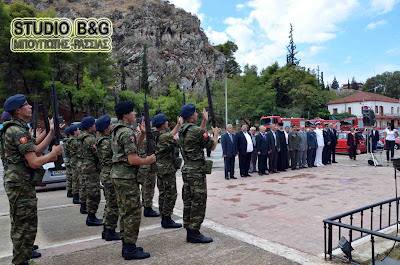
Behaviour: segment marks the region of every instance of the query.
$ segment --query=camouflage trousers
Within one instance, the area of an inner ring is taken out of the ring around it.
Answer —
[[[166,174],[162,174],[158,171],[157,180],[157,186],[159,190],[159,209],[161,217],[170,216],[172,215],[174,206],[175,206],[176,201],[177,197],[177,192],[176,177],[175,172],[171,172]]]
[[[184,202],[183,219],[184,227],[194,230],[199,230],[204,219],[206,210],[207,190],[206,175],[202,173],[182,173],[183,183],[182,194],[183,204]]]
[[[80,160],[77,164],[76,171],[78,177],[79,183],[79,199],[81,203],[86,203],[86,183],[85,176],[86,175],[82,174],[82,163]]]
[[[148,165],[141,165],[139,169],[139,181],[142,185],[141,184],[142,201],[142,205],[145,207],[152,207],[153,197],[154,197],[157,174],[155,173],[151,173],[150,170],[150,166]]]
[[[37,217],[37,201],[35,187],[29,183],[9,183],[5,183],[5,188],[9,201],[10,207],[11,229],[11,238],[13,245],[13,255],[12,264],[18,264],[25,263],[30,260],[37,231],[38,220]]]
[[[67,191],[71,191],[72,193],[72,186],[73,182],[72,177],[72,169],[70,165],[65,165],[66,169],[66,187]]]
[[[72,175],[72,194],[75,196],[79,195],[80,183],[80,182],[79,178],[80,174],[78,166],[78,161],[71,161],[70,166],[72,172],[71,177]]]
[[[138,237],[142,211],[140,201],[140,191],[138,182],[134,179],[120,179],[112,177],[112,179],[117,195],[118,206],[119,210],[120,224],[120,232],[121,238],[123,238],[125,243],[132,244],[136,244],[137,239]],[[116,173],[112,173],[112,175]]]
[[[91,214],[92,213],[96,213],[101,199],[101,195],[100,180],[99,172],[96,170],[88,174],[82,174],[84,181],[85,179],[86,185],[86,202],[87,212]]]
[[[111,177],[111,167],[103,167],[100,176],[101,181],[104,187],[103,191],[106,201],[103,217],[103,223],[107,229],[116,229],[118,220],[119,212],[118,208],[117,195]]]

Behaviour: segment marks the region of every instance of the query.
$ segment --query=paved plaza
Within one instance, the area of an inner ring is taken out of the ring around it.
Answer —
[[[208,187],[208,196],[206,220],[202,230],[205,235],[214,237],[214,242],[206,245],[189,244],[185,242],[185,229],[165,230],[160,227],[160,218],[142,218],[140,237],[137,243],[151,253],[151,258],[139,263],[143,264],[328,264],[323,260],[324,240],[323,219],[364,206],[395,197],[394,171],[390,164],[384,163],[382,167],[372,167],[362,160],[365,155],[359,155],[356,161],[352,161],[345,155],[337,155],[337,164],[317,168],[288,171],[265,176],[254,173],[251,178],[240,178],[238,168],[236,172],[237,180],[224,180],[223,161],[220,146],[212,155],[214,166],[213,174],[207,175]],[[84,215],[79,214],[79,207],[72,205],[64,190],[38,192],[39,204],[39,229],[36,243],[41,246],[43,256],[37,263],[42,264],[129,264],[120,257],[120,242],[106,242],[100,239],[101,227],[86,227]],[[10,224],[7,199],[3,188],[0,192],[0,264],[10,264],[11,244],[9,237]],[[179,171],[177,178],[179,192],[174,219],[181,221],[183,205],[181,195],[182,179]],[[100,207],[99,217],[102,216],[103,201]],[[157,206],[157,192],[154,201]]]

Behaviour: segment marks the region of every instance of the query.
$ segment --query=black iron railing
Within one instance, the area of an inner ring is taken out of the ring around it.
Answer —
[[[353,264],[359,264],[352,259],[350,247],[350,254],[345,258],[338,256],[332,254],[333,250],[338,249],[340,246],[334,247],[333,246],[335,238],[338,238],[336,246],[337,245],[344,232],[343,230],[348,231],[349,241],[350,244],[359,239],[367,236],[371,236],[372,257],[372,264],[375,264],[375,256],[374,245],[375,241],[374,237],[379,237],[395,241],[400,243],[400,237],[394,236],[380,232],[380,231],[393,225],[398,224],[399,220],[399,206],[400,197],[387,200],[367,206],[345,213],[330,218],[324,219],[324,240],[325,260],[328,256],[331,261],[333,257],[341,259]]]

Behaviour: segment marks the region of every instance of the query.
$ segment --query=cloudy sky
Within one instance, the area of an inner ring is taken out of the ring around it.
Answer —
[[[237,60],[243,67],[246,63],[258,65],[259,70],[268,66],[277,61],[281,65],[286,62],[286,47],[289,41],[288,36],[291,22],[294,30],[294,40],[299,52],[297,56],[302,66],[316,69],[318,64],[320,69],[324,74],[324,80],[331,83],[335,75],[341,85],[345,83],[354,76],[356,80],[364,82],[367,78],[386,71],[400,70],[400,0],[249,0],[170,0],[170,2],[198,16],[201,20],[202,27],[205,31],[211,43],[216,45],[231,40],[237,44],[239,48],[235,55]]]

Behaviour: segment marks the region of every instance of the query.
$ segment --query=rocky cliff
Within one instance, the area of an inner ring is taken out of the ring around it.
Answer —
[[[170,82],[181,84],[187,89],[195,90],[204,89],[206,75],[211,79],[222,79],[225,62],[224,56],[210,45],[206,36],[200,26],[200,22],[198,18],[171,4],[167,1],[159,0],[101,0],[47,0],[43,1],[37,0],[24,0],[24,2],[40,10],[52,7],[56,9],[58,17],[66,17],[72,19],[80,17],[108,17],[113,23],[113,56],[119,61],[118,66],[126,72],[126,85],[128,89],[138,90],[140,77],[141,56],[143,45],[147,43],[148,51],[149,79],[154,91],[164,91]],[[13,2],[13,0],[6,1],[5,3]]]

